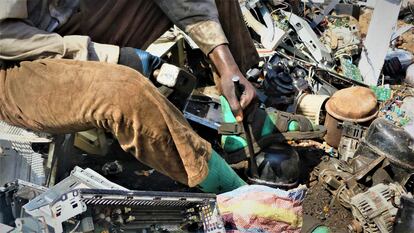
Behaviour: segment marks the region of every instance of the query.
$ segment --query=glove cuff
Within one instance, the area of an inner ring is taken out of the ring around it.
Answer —
[[[143,71],[143,67],[142,62],[140,58],[137,54],[134,48],[128,47],[122,47],[124,48],[120,48],[120,53],[119,57],[118,64],[127,66],[140,72],[144,74],[145,75]]]

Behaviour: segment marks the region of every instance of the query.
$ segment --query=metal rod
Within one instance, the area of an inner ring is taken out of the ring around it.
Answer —
[[[243,118],[242,126],[243,130],[245,133],[248,146],[249,158],[249,162],[248,166],[251,174],[253,178],[258,178],[258,172],[257,163],[256,165],[254,150],[253,145],[250,128],[248,123],[247,118]],[[239,101],[240,101],[244,88],[240,83],[240,77],[236,76],[232,76],[232,80],[234,84],[235,92],[235,94]]]

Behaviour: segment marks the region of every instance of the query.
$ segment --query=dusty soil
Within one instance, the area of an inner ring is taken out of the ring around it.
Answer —
[[[330,227],[332,233],[346,233],[348,224],[350,224],[353,219],[351,211],[341,206],[339,203],[332,201],[332,195],[320,184],[318,183],[313,185],[309,188],[303,204],[304,215],[308,215],[314,218],[318,223]],[[312,171],[320,162],[322,157],[328,155],[330,150],[329,146],[310,140],[308,141],[303,141],[295,146],[300,156],[302,173],[301,176],[300,183],[305,184],[309,183],[309,175]]]
[[[414,30],[410,30],[408,31],[399,37],[397,45],[398,48],[406,50],[412,53],[414,53]],[[365,9],[360,16],[359,21],[359,25],[362,38],[366,37],[369,25],[372,15],[372,10]],[[411,24],[406,23],[402,20],[398,20],[397,24],[398,28],[406,26]]]
[[[317,184],[309,189],[306,197],[304,201],[303,206],[304,214],[310,215],[318,220],[323,224],[330,227],[332,233],[339,233],[343,232],[346,233],[348,224],[350,224],[353,218],[350,210],[348,210],[336,202],[332,202],[332,197],[329,192],[325,190],[323,186],[319,184]]]
[[[408,51],[412,53],[414,53],[414,30],[410,30],[402,35],[398,40],[398,48],[407,50]],[[408,24],[400,20],[398,23],[398,27],[402,27],[410,24]]]
[[[362,38],[365,38],[368,30],[369,25],[372,15],[372,10],[367,9],[362,11],[361,10],[361,14],[359,18],[359,25],[360,31]]]

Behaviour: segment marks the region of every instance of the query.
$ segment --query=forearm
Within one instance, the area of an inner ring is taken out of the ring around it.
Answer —
[[[154,0],[155,2],[171,21],[187,34],[197,44],[204,54],[208,55],[216,47],[223,44],[228,44],[228,41],[221,26],[219,21],[217,7],[214,0],[177,0],[173,1],[169,0]]]
[[[213,63],[219,75],[223,77],[227,77],[229,73],[230,74],[236,74],[240,73],[240,71],[228,47],[225,43],[216,47],[208,54],[209,57]]]

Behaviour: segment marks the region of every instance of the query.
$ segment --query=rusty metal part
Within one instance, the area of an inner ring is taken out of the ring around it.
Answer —
[[[338,147],[339,157],[342,160],[348,162],[353,158],[354,158],[355,152],[360,143],[360,140],[365,136],[367,129],[368,128],[349,122],[344,122],[342,125],[342,133],[339,145]]]
[[[352,182],[352,175],[351,173],[352,169],[344,162],[340,160],[334,158],[324,157],[322,162],[315,168],[311,176],[311,180],[316,179],[324,185],[324,186],[333,196],[340,204],[347,208],[351,207],[349,203],[350,198],[361,191],[356,182]]]
[[[361,225],[358,221],[354,219],[355,220],[352,220],[351,224],[348,225],[348,232],[357,233],[362,233],[363,231],[363,229]]]
[[[371,159],[361,155],[362,156],[358,156],[352,160],[350,164],[351,164],[353,171],[354,176],[356,180],[360,180],[363,178],[374,169],[377,167],[381,167],[381,168],[385,167],[389,165],[389,163],[385,156],[381,156],[375,159]]]
[[[362,87],[351,87],[340,90],[333,94],[326,104],[326,109],[329,114],[335,118],[342,121],[359,122],[366,122],[376,117],[378,113],[377,99],[374,92],[371,89]]]
[[[336,119],[328,113],[326,115],[324,126],[326,127],[327,131],[326,136],[325,134],[324,140],[331,146],[335,148],[338,148],[340,141],[341,137],[342,127],[339,120]]]
[[[358,194],[351,198],[352,212],[355,218],[363,228],[363,232],[371,233],[378,232],[392,232],[395,217],[398,210],[396,206],[400,204],[401,195],[406,195],[406,193],[401,185],[397,183],[392,183],[388,185],[384,184],[379,184],[370,188],[366,192]]]

